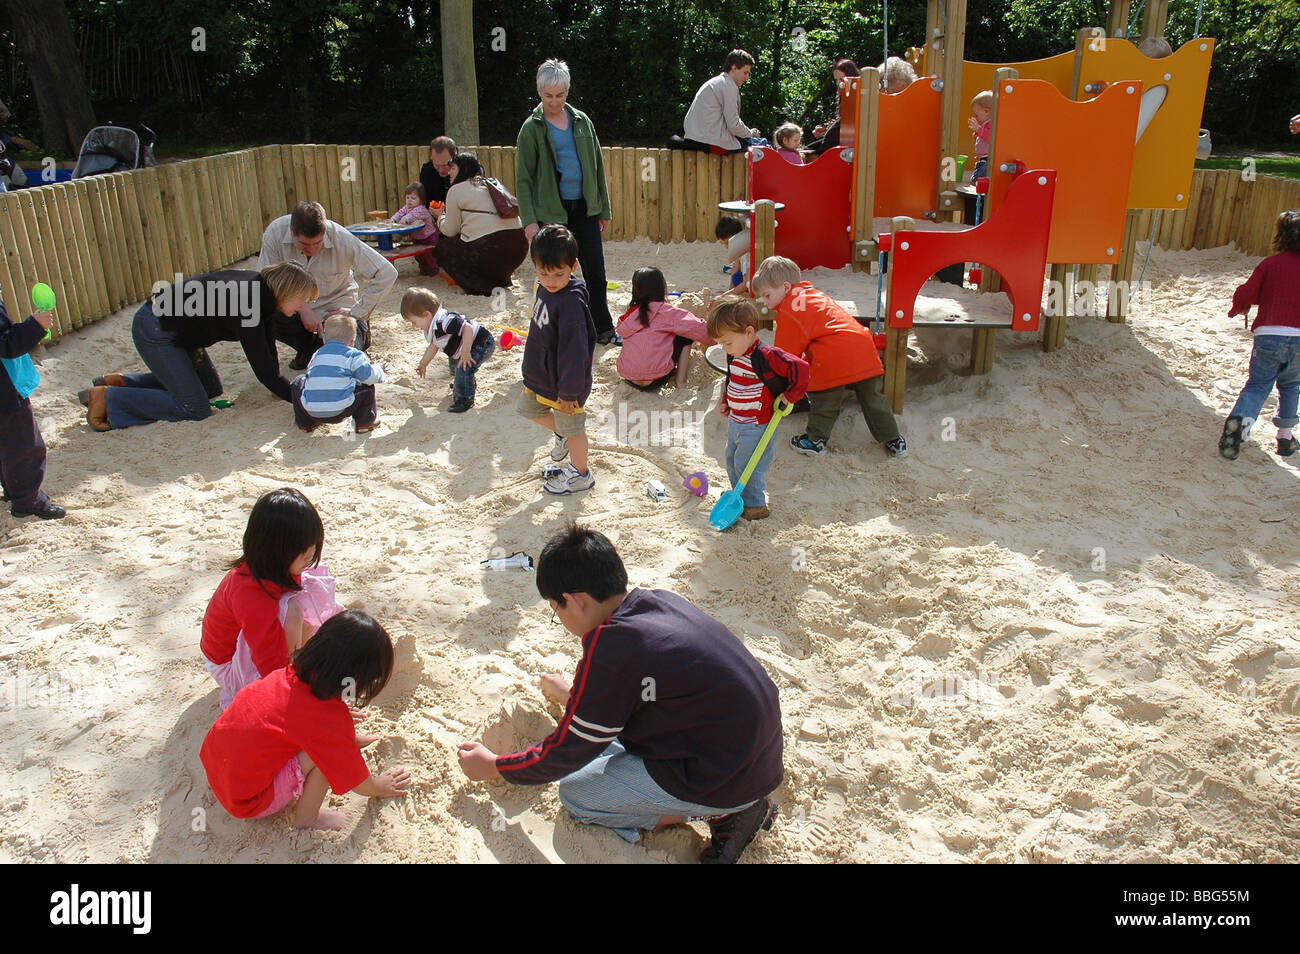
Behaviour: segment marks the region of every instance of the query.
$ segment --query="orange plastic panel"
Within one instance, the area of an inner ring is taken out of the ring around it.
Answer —
[[[886,311],[891,328],[912,328],[915,298],[928,278],[947,265],[975,260],[996,270],[1012,303],[1011,330],[1035,331],[1039,326],[1048,240],[1047,224],[1051,218],[1056,173],[1050,170],[1032,170],[1017,177],[998,212],[974,228],[963,231],[906,231],[893,236]]]
[[[1187,207],[1196,148],[1215,40],[1203,37],[1188,42],[1170,57],[1152,60],[1141,54],[1132,42],[1109,37],[1095,49],[1083,49],[1080,74],[1080,97],[1090,95],[1082,90],[1089,84],[1141,80],[1146,100],[1159,102],[1151,120],[1139,129],[1128,198],[1129,208],[1183,209]]]
[[[964,60],[962,69],[961,108],[958,113],[957,141],[962,144],[959,152],[972,158],[966,168],[973,166],[975,145],[973,134],[967,127],[967,119],[970,115],[970,103],[979,92],[992,88],[994,73],[999,68],[1013,68],[1019,71],[1019,78],[1041,80],[1049,83],[1067,97],[1071,96],[1075,57],[1074,50],[1048,58],[1017,63],[987,63]]]
[[[1057,177],[1047,261],[1058,263],[1118,263],[1122,241],[1133,157],[1133,144],[1141,95],[1141,83],[1127,82],[1111,86],[1093,100],[1073,102],[1045,81],[1009,80],[997,90],[997,118],[990,167],[989,209],[995,212],[1010,188],[1015,174],[998,171],[1004,163],[1018,162],[1020,168],[1056,169]]]
[[[892,217],[898,215],[921,217],[938,208],[936,191],[942,99],[942,93],[933,87],[933,78],[921,78],[898,94],[882,94],[879,98],[879,112],[874,203],[874,215]]]

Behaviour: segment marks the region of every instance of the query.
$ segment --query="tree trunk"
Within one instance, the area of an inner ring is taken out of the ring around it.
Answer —
[[[479,116],[474,51],[472,0],[442,0],[441,7],[442,41],[442,65],[444,88],[445,118],[444,132],[458,143],[480,145]]]
[[[86,133],[96,125],[85,76],[74,40],[64,0],[3,0],[12,22],[20,55],[34,86],[42,130],[43,146],[48,152],[77,154]]]

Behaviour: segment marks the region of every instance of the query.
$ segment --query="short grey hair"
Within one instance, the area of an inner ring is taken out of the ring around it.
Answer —
[[[539,95],[546,89],[559,87],[567,90],[570,86],[570,71],[565,61],[552,58],[545,61],[539,68],[537,74],[537,88]]]

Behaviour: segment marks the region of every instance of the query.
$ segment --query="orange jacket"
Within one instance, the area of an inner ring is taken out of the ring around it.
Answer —
[[[810,391],[821,391],[868,379],[883,374],[883,368],[871,333],[832,299],[805,280],[794,285],[777,308],[775,343],[777,347],[808,360],[811,367]]]

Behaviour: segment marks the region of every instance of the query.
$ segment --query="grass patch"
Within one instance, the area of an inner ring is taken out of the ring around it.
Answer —
[[[1249,157],[1255,160],[1255,175],[1269,175],[1300,180],[1300,156],[1251,156],[1247,153],[1236,157],[1217,157],[1196,160],[1196,168],[1205,169],[1228,169],[1239,172],[1243,170],[1243,159]]]

